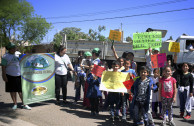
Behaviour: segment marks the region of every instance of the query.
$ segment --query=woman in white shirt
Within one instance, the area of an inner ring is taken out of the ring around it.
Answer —
[[[56,101],[57,99],[56,103],[57,105],[60,104],[60,87],[62,87],[63,101],[63,103],[67,103],[66,99],[67,93],[67,69],[70,68],[73,72],[74,70],[68,55],[66,53],[67,50],[66,47],[62,46],[60,46],[58,51],[56,55],[55,53],[55,87]]]

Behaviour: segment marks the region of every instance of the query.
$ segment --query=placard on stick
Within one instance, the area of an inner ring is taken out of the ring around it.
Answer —
[[[109,39],[117,41],[121,41],[121,32],[113,30],[110,30],[109,37]]]
[[[95,64],[94,65],[94,66],[91,72],[92,73],[97,76],[100,77],[102,76],[103,71],[107,70],[103,67],[99,66]]]
[[[169,49],[168,47],[169,52],[180,52],[180,43],[178,42],[170,42],[169,45]]]

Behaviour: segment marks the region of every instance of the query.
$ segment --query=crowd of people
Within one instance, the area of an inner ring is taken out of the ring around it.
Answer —
[[[189,120],[191,116],[192,107],[191,103],[191,99],[193,96],[193,75],[194,67],[187,63],[183,63],[180,68],[176,63],[176,53],[173,60],[168,58],[165,67],[153,69],[150,56],[161,52],[159,48],[145,50],[146,58],[146,65],[138,68],[137,63],[133,60],[135,55],[131,52],[124,52],[122,57],[118,57],[114,46],[112,46],[113,53],[115,57],[115,61],[112,62],[112,68],[108,67],[107,63],[99,58],[101,52],[99,48],[95,48],[90,52],[79,51],[74,65],[72,65],[70,58],[66,53],[67,49],[62,45],[55,54],[55,87],[56,103],[57,105],[61,104],[60,99],[60,89],[62,86],[62,96],[64,105],[68,103],[66,99],[67,95],[68,70],[74,72],[75,76],[75,94],[74,105],[81,99],[81,89],[83,89],[83,104],[86,108],[90,108],[92,116],[98,115],[101,107],[104,110],[110,109],[110,120],[120,120],[120,111],[122,115],[121,121],[126,121],[128,112],[135,125],[154,126],[154,118],[158,117],[161,118],[161,126],[165,126],[168,121],[171,126],[175,126],[176,125],[173,119],[173,104],[178,98],[180,101],[180,117]],[[2,58],[2,77],[6,84],[6,92],[10,92],[14,105],[12,109],[17,109],[17,102],[16,95],[17,91],[22,101],[21,77],[20,68],[18,57],[15,56],[16,47],[13,43],[9,43],[6,47],[8,51]],[[108,71],[129,73],[130,78],[134,80],[134,83],[128,93],[120,92],[108,92],[99,90],[101,82],[101,78],[91,73],[91,72],[95,64],[105,68]],[[32,109],[27,105],[23,105],[23,109]],[[104,103],[102,99],[102,94],[104,94]]]

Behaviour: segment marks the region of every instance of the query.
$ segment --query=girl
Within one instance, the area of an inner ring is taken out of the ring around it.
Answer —
[[[174,101],[175,103],[176,99],[176,80],[172,77],[171,76],[172,72],[171,67],[167,66],[168,67],[165,67],[163,72],[163,76],[159,81],[159,101],[163,102],[162,103],[162,109],[163,123],[162,121],[161,126],[165,126],[166,124],[166,112],[168,109],[168,115],[169,121],[171,126],[175,126],[175,124],[172,118],[172,106]]]
[[[179,76],[180,78],[180,82],[178,86],[178,90],[180,102],[180,117],[182,118],[184,115],[184,111],[186,108],[186,116],[183,118],[186,119],[186,120],[191,118],[191,102],[190,97],[194,96],[193,95],[193,77],[191,73],[189,71],[189,64],[187,63],[183,63],[182,67],[182,71]]]
[[[152,79],[157,86],[157,89],[156,90],[152,90],[153,94],[152,92],[152,116],[155,117],[157,116],[157,109],[159,105],[159,113],[161,113],[162,106],[160,101],[159,103],[158,95],[160,94],[158,94],[159,80],[160,78],[159,69],[154,69],[153,73],[154,71],[154,76],[151,76]]]

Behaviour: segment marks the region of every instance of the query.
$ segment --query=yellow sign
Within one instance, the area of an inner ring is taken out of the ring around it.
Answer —
[[[178,42],[170,42],[169,45],[169,49],[168,47],[169,52],[180,52],[180,43]]]
[[[124,82],[128,80],[130,80],[130,76],[129,73],[116,72],[110,71],[104,71],[101,78],[101,84],[102,84],[108,89],[126,89],[126,88],[123,83]]]
[[[113,30],[110,30],[109,39],[119,41],[121,41],[121,32]]]

